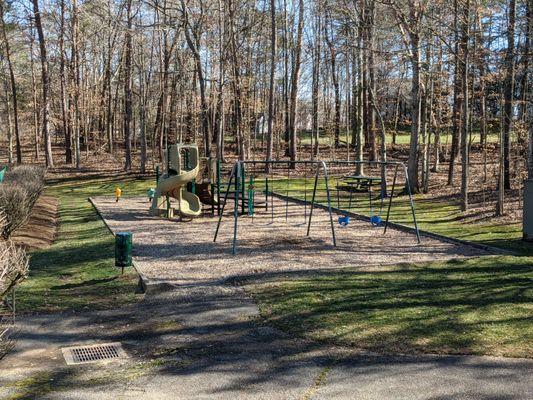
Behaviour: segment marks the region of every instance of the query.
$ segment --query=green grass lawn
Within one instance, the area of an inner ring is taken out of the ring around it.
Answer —
[[[453,238],[496,247],[526,255],[533,255],[533,244],[522,241],[522,224],[518,221],[513,223],[501,222],[494,218],[487,218],[482,215],[471,215],[467,217],[461,212],[459,201],[447,199],[432,199],[419,195],[414,196],[417,221],[420,229],[429,231]],[[339,199],[335,188],[340,183],[334,179],[330,179],[331,201],[333,207],[369,216],[373,213],[378,213],[385,219],[388,204],[386,200],[382,209],[380,211],[379,189],[375,187],[375,194],[372,211],[370,207],[367,193],[355,193],[350,204],[348,192],[339,191]],[[291,196],[303,200],[307,189],[307,201],[311,200],[313,185],[313,179],[291,179],[289,186],[286,179],[279,178],[274,180],[274,184],[269,187],[278,194]],[[414,227],[408,196],[394,197],[391,209],[390,221]],[[318,184],[317,197],[317,202],[326,205],[327,201],[324,181],[321,179]],[[265,187],[264,181],[256,180],[255,185],[257,191],[264,191]],[[402,190],[397,186],[396,193]]]
[[[281,274],[246,283],[246,290],[254,296],[266,321],[284,330],[302,337],[384,353],[479,354],[516,357],[533,357],[533,257],[506,257],[498,256],[468,260],[368,268],[348,268],[341,271]]]
[[[285,330],[309,338],[383,352],[484,354],[531,358],[533,303],[531,284],[533,277],[533,257],[497,256],[458,261],[400,265],[375,268],[351,268],[331,272],[317,271],[304,274],[281,274],[246,283],[246,287],[258,303],[262,314],[268,321]],[[59,238],[51,248],[32,253],[30,278],[17,290],[18,310],[24,312],[45,312],[78,309],[107,308],[136,301],[137,275],[130,269],[123,277],[114,266],[113,238],[87,200],[89,196],[112,195],[116,186],[121,186],[124,196],[143,195],[154,180],[120,176],[119,177],[56,182],[47,188],[47,194],[57,196],[61,201]],[[432,201],[418,198],[416,203],[418,219],[422,228],[450,236],[520,251],[524,254],[533,254],[528,246],[520,242],[520,224],[500,225],[482,218],[474,224],[464,224],[458,205],[446,199]],[[395,199],[391,219],[396,222],[411,224],[411,217],[406,197]],[[305,185],[310,199],[311,180],[298,179],[291,182],[289,195],[302,198]],[[366,196],[359,195],[351,209],[365,214],[369,213]],[[286,194],[287,182],[278,178],[272,187],[277,193]],[[340,209],[348,206],[346,198],[340,200]],[[263,181],[256,181],[256,190],[262,190]],[[326,201],[321,190],[320,203]],[[337,200],[334,194],[332,198],[334,207]]]
[[[63,311],[69,309],[98,309],[115,307],[119,305],[136,301],[138,297],[135,293],[138,281],[138,277],[132,267],[122,276],[119,269],[114,267],[114,239],[92,206],[86,199],[91,196],[107,194],[112,196],[115,186],[120,186],[123,190],[123,195],[142,194],[152,182],[147,180],[138,180],[133,178],[117,179],[104,178],[100,179],[51,184],[46,190],[46,194],[58,197],[60,201],[60,221],[58,239],[49,249],[31,252],[30,273],[28,279],[17,288],[17,311],[22,313]]]

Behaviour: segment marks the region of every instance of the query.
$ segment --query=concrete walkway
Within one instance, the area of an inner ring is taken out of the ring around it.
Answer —
[[[483,357],[437,356],[387,356],[357,352],[353,350],[298,339],[263,324],[256,306],[240,288],[214,280],[177,286],[166,292],[149,291],[139,302],[129,306],[106,311],[30,316],[19,319],[16,350],[0,362],[0,399],[59,399],[348,399],[424,399],[428,400],[461,399],[533,399],[533,360]],[[67,367],[59,350],[62,346],[121,341],[130,358],[120,361]]]
[[[87,399],[389,399],[526,399],[533,397],[533,360],[479,357],[401,356],[383,356],[358,353],[347,349],[322,345],[292,338],[270,327],[261,324],[256,307],[240,289],[219,285],[183,288],[152,296],[135,305],[115,310],[78,314],[59,314],[24,318],[19,324],[18,345],[15,351],[0,362],[0,398]],[[131,358],[124,361],[68,367],[64,364],[59,348],[67,344],[121,341]]]

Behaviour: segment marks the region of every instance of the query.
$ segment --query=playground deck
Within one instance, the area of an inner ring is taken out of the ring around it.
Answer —
[[[329,215],[324,210],[316,208],[313,216],[310,236],[306,238],[306,229],[304,205],[289,201],[286,219],[286,201],[278,198],[274,202],[274,217],[272,222],[271,210],[257,209],[255,217],[244,216],[239,218],[237,255],[232,255],[231,246],[233,235],[233,215],[224,215],[217,242],[212,243],[217,221],[216,217],[203,216],[187,222],[151,217],[148,212],[150,204],[146,198],[122,198],[117,204],[112,197],[98,197],[91,199],[113,232],[128,231],[133,232],[134,252],[134,262],[140,273],[148,280],[178,284],[192,284],[218,282],[231,277],[264,272],[279,272],[297,270],[311,270],[360,266],[362,268],[378,265],[441,260],[484,255],[489,255],[486,251],[471,246],[457,244],[426,237],[418,244],[415,235],[390,228],[384,236],[382,228],[374,228],[367,222],[352,219],[347,227],[340,227],[335,220],[338,246],[333,248]],[[233,203],[228,203],[228,208],[233,211]]]

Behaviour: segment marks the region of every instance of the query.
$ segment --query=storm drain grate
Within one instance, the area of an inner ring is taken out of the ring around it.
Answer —
[[[113,360],[127,357],[127,356],[120,343],[110,343],[90,345],[85,346],[65,347],[61,349],[67,365],[74,365],[78,364],[89,363],[106,360]]]

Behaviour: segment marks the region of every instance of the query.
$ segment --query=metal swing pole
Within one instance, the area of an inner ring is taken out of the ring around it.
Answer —
[[[328,203],[328,210],[329,214],[332,233],[333,244],[336,248],[336,239],[334,225],[332,214],[331,200],[329,187],[328,180],[328,174],[327,167],[324,161],[322,161],[322,166],[324,170],[325,182],[327,195]],[[317,170],[318,172],[318,167]]]
[[[232,248],[232,254],[235,255],[236,253],[237,236],[238,228],[238,224],[239,192],[239,188],[241,176],[241,163],[239,160],[236,165],[235,193],[234,214],[234,232]]]
[[[385,234],[387,230],[389,219],[394,193],[399,165],[397,163],[394,174],[392,187],[390,195],[389,202],[385,224],[384,230],[383,234]]]
[[[404,164],[404,171],[406,180],[406,184],[408,191],[409,198],[415,229],[418,243],[420,243],[421,242],[420,237],[418,226],[415,213],[414,204],[409,177],[407,168]]]
[[[246,178],[246,173],[244,164],[242,164],[241,169],[241,184],[240,182],[242,192],[241,207],[241,213],[245,215],[245,208],[246,210],[245,202],[245,198]],[[248,208],[249,206],[249,198],[248,200]]]
[[[309,236],[310,232],[311,222],[313,213],[317,187],[318,180],[319,168],[317,164],[317,169],[315,174],[315,178],[313,192],[311,204],[307,231],[307,236]]]
[[[273,224],[274,220],[274,185],[273,172],[273,168],[270,168],[271,184],[271,224]]]
[[[285,206],[286,204],[285,211],[285,216],[286,224],[288,221],[288,206],[290,179],[290,162],[288,162],[287,167],[287,180],[286,197]]]
[[[213,242],[216,242],[223,215],[227,202],[229,191],[231,187],[232,181],[234,177],[235,173],[235,166],[234,166],[231,173],[227,188],[224,197],[224,202],[220,211],[216,230]]]
[[[307,164],[304,164],[305,171],[304,176],[304,223],[307,222]]]

